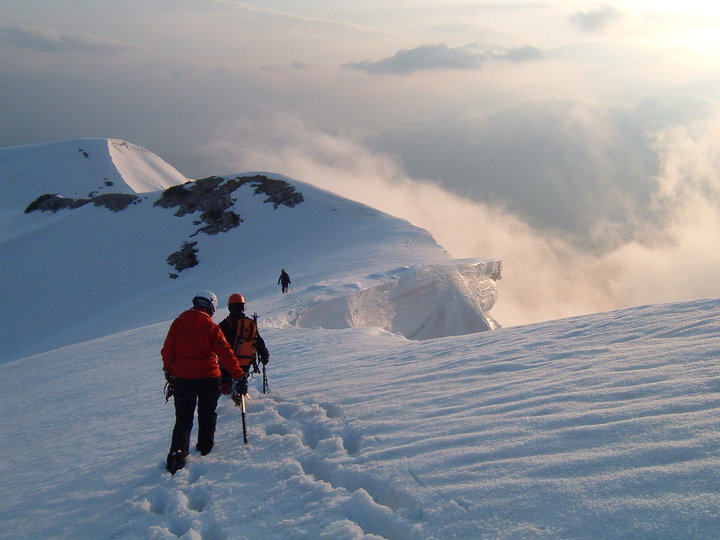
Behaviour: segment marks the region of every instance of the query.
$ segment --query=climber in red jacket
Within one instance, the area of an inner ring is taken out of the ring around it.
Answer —
[[[189,448],[196,405],[198,412],[198,438],[196,449],[204,456],[213,449],[217,415],[216,408],[220,393],[220,365],[235,379],[243,379],[245,374],[219,326],[213,322],[212,317],[217,306],[217,297],[212,291],[202,291],[193,297],[193,307],[179,315],[172,323],[161,351],[166,380],[172,387],[176,417],[170,450],[167,459],[167,469],[172,474],[184,467]]]

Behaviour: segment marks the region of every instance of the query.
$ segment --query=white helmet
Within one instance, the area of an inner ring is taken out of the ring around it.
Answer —
[[[194,306],[202,307],[209,309],[212,315],[215,311],[217,307],[218,303],[217,297],[213,291],[205,290],[201,291],[194,296],[192,301]]]

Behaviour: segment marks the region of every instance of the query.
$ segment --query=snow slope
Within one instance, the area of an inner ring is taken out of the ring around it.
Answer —
[[[206,457],[192,454],[187,467],[171,477],[163,468],[173,422],[172,404],[164,404],[158,352],[169,323],[161,323],[0,365],[2,434],[0,538],[311,539],[717,539],[720,528],[720,381],[719,368],[720,299],[707,300],[645,307],[457,337],[414,341],[377,329],[261,328],[271,351],[269,395],[258,392],[259,378],[251,386],[248,413],[249,445],[244,446],[239,412],[226,397],[220,403],[216,449]]]
[[[0,538],[365,539],[715,539],[720,529],[720,345],[720,299],[651,306],[487,332],[475,332],[495,299],[493,283],[500,270],[498,261],[452,261],[424,230],[297,181],[285,180],[306,197],[301,205],[272,207],[248,184],[235,191],[232,208],[245,221],[221,235],[197,234],[200,211],[178,218],[175,210],[152,206],[161,194],[151,191],[119,213],[90,203],[74,210],[23,213],[27,200],[4,206],[3,253],[2,343],[13,347],[0,364],[0,478]],[[271,352],[269,394],[259,393],[260,379],[252,381],[248,411],[249,445],[244,446],[239,412],[226,397],[220,400],[216,448],[206,457],[191,453],[187,467],[171,477],[164,468],[174,417],[172,403],[165,404],[159,351],[172,318],[189,305],[193,291],[214,288],[222,300],[237,289],[248,297],[249,309],[260,312],[260,329]],[[167,252],[196,239],[200,264],[168,278]],[[281,295],[276,281],[281,267],[289,269],[294,284],[291,294]]]
[[[233,292],[243,292],[252,308],[279,325],[351,327],[371,324],[423,338],[491,329],[498,326],[487,312],[495,302],[500,261],[454,261],[426,231],[376,210],[280,175],[251,173],[199,180],[171,190],[137,193],[138,189],[181,184],[184,179],[148,151],[120,141],[85,140],[0,150],[0,189],[10,196],[3,211],[2,260],[3,285],[9,291],[0,297],[4,323],[0,328],[0,359],[5,361],[161,321],[187,307],[190,298],[199,290],[213,289],[223,301]],[[452,320],[440,320],[431,303],[440,295],[452,295],[463,308]],[[198,265],[179,271],[167,261],[185,245],[194,243]],[[277,277],[285,266],[293,279],[293,305],[278,301]],[[213,216],[240,223],[217,234],[199,232]],[[392,286],[395,292],[383,296],[383,309],[368,304],[360,309],[358,299]],[[193,192],[193,208],[173,205],[176,198]],[[99,178],[114,178],[105,191],[94,199],[90,189],[102,190]],[[135,195],[108,204],[111,192]],[[63,196],[49,201],[38,202],[38,197],[51,193]],[[51,211],[59,204],[81,206]],[[314,316],[301,316],[305,310],[313,310]],[[298,204],[292,196],[302,195]],[[412,320],[403,315],[413,311]]]

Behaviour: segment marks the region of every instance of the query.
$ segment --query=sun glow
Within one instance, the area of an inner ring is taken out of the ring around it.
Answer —
[[[689,54],[694,58],[704,58],[717,62],[717,53],[720,53],[720,3],[703,1],[652,1],[639,0],[631,2],[621,2],[618,8],[632,12],[633,18],[648,38],[660,44]]]

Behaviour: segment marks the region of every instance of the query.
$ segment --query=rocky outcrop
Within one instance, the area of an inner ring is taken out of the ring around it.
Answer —
[[[190,237],[203,233],[213,235],[226,232],[240,225],[244,220],[233,210],[236,199],[232,195],[240,188],[247,185],[253,187],[253,195],[265,195],[264,203],[272,204],[275,209],[282,205],[289,207],[296,206],[304,201],[302,194],[296,191],[292,185],[282,180],[272,179],[263,175],[227,177],[212,176],[165,189],[153,206],[168,209],[176,208],[175,216],[180,217],[201,212],[194,223],[199,227]],[[37,211],[54,213],[66,209],[76,209],[92,203],[96,206],[101,206],[118,213],[131,205],[141,202],[142,198],[138,195],[121,193],[110,193],[98,195],[94,191],[86,198],[72,198],[54,194],[45,194],[37,198],[26,207],[25,214]],[[177,271],[169,274],[172,279],[177,278],[179,272],[199,265],[197,242],[184,241],[179,250],[167,256],[167,263]],[[107,181],[104,187],[110,187],[114,183]]]
[[[196,225],[202,225],[190,237],[202,233],[213,235],[226,232],[240,225],[244,220],[233,210],[235,201],[232,195],[242,186],[249,185],[254,188],[254,194],[268,196],[263,202],[272,204],[276,210],[280,205],[293,207],[303,202],[303,197],[292,185],[284,181],[273,179],[260,175],[230,178],[213,176],[171,187],[165,190],[153,206],[169,209],[176,208],[175,216],[180,217],[200,212]],[[179,272],[198,264],[196,242],[184,242],[181,249],[168,257],[168,263]],[[178,274],[170,274],[171,279],[177,278]]]
[[[183,242],[181,249],[167,257],[167,263],[175,268],[178,273],[184,270],[198,265],[199,263],[197,256],[198,249],[196,249],[197,242]],[[179,275],[175,273],[171,273],[169,278],[176,279]]]
[[[61,196],[57,194],[45,194],[39,197],[27,206],[24,212],[27,214],[37,210],[55,212],[65,209],[75,209],[92,203],[96,206],[102,206],[114,212],[122,211],[132,204],[141,202],[141,198],[138,195],[118,193],[104,194],[84,199],[69,198]]]
[[[230,179],[215,176],[204,178],[189,183],[168,188],[153,205],[165,208],[177,208],[175,215],[179,217],[200,211],[199,224],[205,224],[195,234],[202,232],[210,235],[226,232],[242,223],[242,218],[232,210],[235,201],[231,196],[237,189],[248,184],[254,187],[254,194],[264,194],[268,196],[263,202],[273,204],[275,209],[281,204],[292,208],[303,201],[303,197],[289,183],[259,175],[247,177],[240,176]]]

